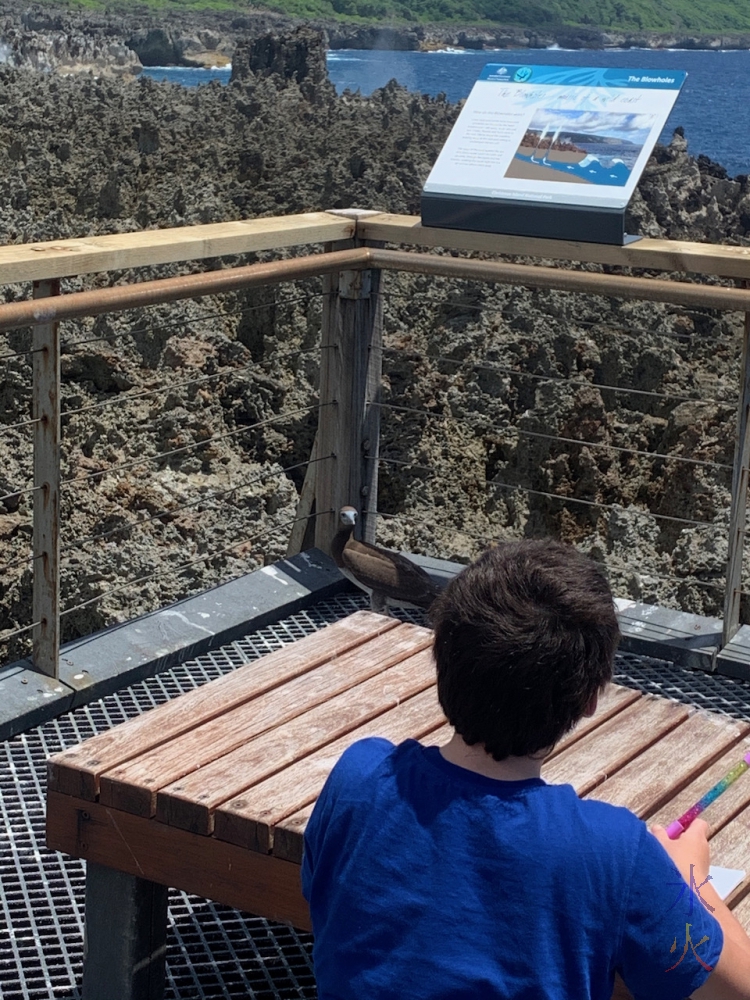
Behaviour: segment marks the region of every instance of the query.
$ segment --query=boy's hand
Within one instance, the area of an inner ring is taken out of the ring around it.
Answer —
[[[750,965],[750,939],[710,883],[702,885],[708,875],[710,855],[708,840],[708,823],[698,818],[675,840],[670,840],[664,828],[659,826],[651,826],[651,832],[662,845],[686,882],[691,885],[690,866],[693,865],[693,877],[700,890],[700,897],[703,903],[710,906],[722,929],[724,940],[720,957],[706,981],[691,995],[697,1000],[750,1000],[750,982],[748,976]]]
[[[693,865],[693,877],[698,884],[702,883],[709,875],[710,853],[708,838],[708,825],[703,819],[697,819],[675,840],[671,840],[668,836],[664,827],[654,825],[649,830],[663,846],[687,883],[690,884],[690,866]]]

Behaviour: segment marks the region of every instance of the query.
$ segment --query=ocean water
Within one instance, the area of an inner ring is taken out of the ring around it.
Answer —
[[[213,80],[218,80],[223,84],[228,84],[231,73],[231,67],[192,68],[182,67],[166,66],[164,67],[147,67],[142,71],[141,78],[149,78],[159,82],[169,82],[189,87],[207,83]]]
[[[338,92],[359,90],[365,96],[394,78],[408,89],[433,96],[443,93],[450,102],[457,102],[467,96],[484,65],[489,62],[507,62],[556,65],[621,67],[651,70],[687,70],[688,77],[662,134],[661,141],[668,142],[675,127],[683,125],[690,152],[694,155],[704,154],[723,165],[731,175],[750,174],[750,51],[634,50],[608,50],[604,51],[547,49],[546,50],[402,52],[366,50],[336,50],[328,54],[329,75]],[[230,69],[191,70],[170,67],[144,69],[144,75],[189,86],[215,79],[228,82]]]

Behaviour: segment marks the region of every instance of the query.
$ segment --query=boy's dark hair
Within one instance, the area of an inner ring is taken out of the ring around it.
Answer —
[[[490,549],[455,577],[431,608],[439,701],[447,718],[468,745],[481,744],[495,760],[528,755],[553,746],[583,715],[593,695],[611,679],[614,655],[620,635],[610,587],[594,563],[570,546],[549,539],[501,544]]]

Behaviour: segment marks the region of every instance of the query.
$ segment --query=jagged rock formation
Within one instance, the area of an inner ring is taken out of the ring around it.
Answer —
[[[23,5],[6,0],[0,15],[0,62],[15,67],[65,74],[89,72],[96,76],[136,76],[144,66],[167,65],[202,66],[225,65],[229,63],[238,41],[264,34],[274,28],[289,29],[293,21],[266,11],[240,16],[217,11],[208,15],[186,11],[178,17],[140,10],[136,13],[80,11],[74,9]]]
[[[431,49],[453,46],[474,49],[544,49],[556,44],[564,48],[585,49],[627,48],[750,49],[750,34],[734,33],[711,35],[672,34],[636,31],[628,32],[564,26],[525,28],[515,26],[397,25],[309,21],[255,8],[243,14],[219,11],[204,12],[184,10],[179,13],[117,10],[101,12],[25,4],[20,0],[4,0],[0,22],[0,61],[13,66],[65,73],[90,72],[97,76],[137,75],[142,66],[170,65],[201,66],[225,65],[232,60],[236,47],[269,31],[285,32],[306,24],[323,34],[330,49],[350,48],[408,50]]]
[[[384,409],[380,509],[403,517],[382,522],[382,544],[466,560],[495,538],[554,531],[606,561],[618,594],[712,612],[720,603],[741,338],[736,315],[403,275],[386,276],[385,402],[424,411],[424,416]],[[76,482],[64,488],[64,608],[114,588],[108,597],[64,618],[68,638],[153,608],[282,555],[314,434],[321,299],[318,282],[251,292],[63,325],[64,478]],[[457,107],[389,85],[368,98],[335,94],[325,75],[325,53],[321,37],[302,31],[284,39],[260,38],[234,53],[232,83],[187,90],[156,83],[52,76],[0,67],[0,240],[8,243],[350,206],[416,214],[422,184],[457,114]],[[631,207],[631,225],[647,235],[750,244],[750,181],[689,155],[679,133],[669,147],[656,150]],[[31,499],[20,491],[31,477],[29,429],[9,427],[29,417],[29,358],[19,355],[4,362],[0,439],[0,523],[5,565],[28,555]],[[22,563],[3,572],[0,630],[28,622],[30,570]],[[134,275],[114,274],[64,282],[67,290],[179,271],[169,266]],[[3,340],[0,354],[26,351],[28,336],[21,331]],[[6,287],[5,298],[25,297],[28,288]],[[271,423],[274,414],[293,411],[296,416]],[[145,580],[134,589],[116,589],[136,578]]]
[[[99,77],[137,76],[142,67],[137,55],[123,40],[103,30],[89,31],[86,24],[67,23],[62,17],[29,13],[17,20],[7,15],[0,20],[0,64],[49,73],[74,74],[90,71]]]

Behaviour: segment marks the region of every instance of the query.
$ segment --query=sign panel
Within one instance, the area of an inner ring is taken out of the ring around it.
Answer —
[[[487,64],[473,88],[425,184],[424,193],[571,205],[624,211],[686,77],[685,72],[496,64]]]

